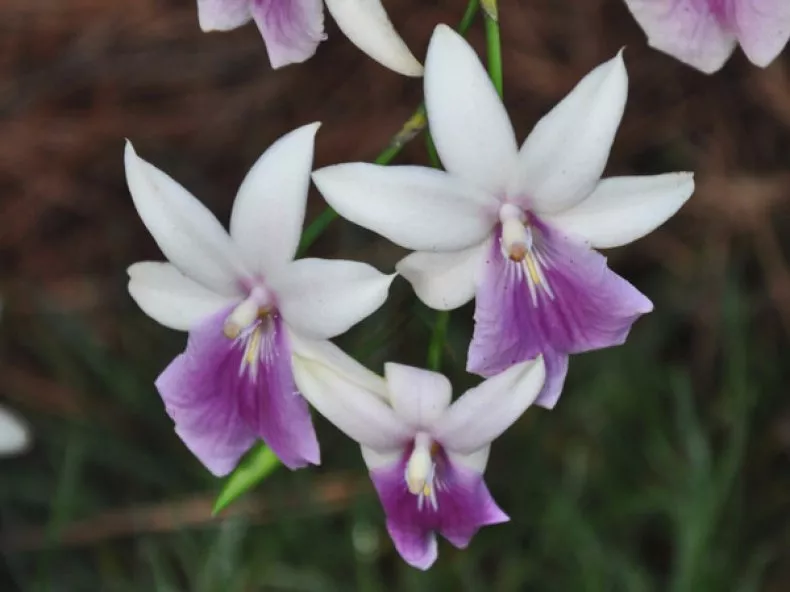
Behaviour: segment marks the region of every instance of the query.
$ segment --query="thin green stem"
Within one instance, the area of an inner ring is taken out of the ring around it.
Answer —
[[[489,75],[500,97],[503,97],[503,74],[501,50],[500,30],[498,20],[498,10],[496,0],[486,0],[484,5],[485,9],[484,14],[487,49],[487,62]]]
[[[407,144],[426,128],[427,124],[425,105],[421,103],[399,131],[393,136],[385,149],[375,158],[374,163],[381,165],[386,165],[393,161],[403,148]],[[303,232],[299,245],[298,254],[303,254],[323,233],[333,220],[337,218],[337,213],[328,206]],[[480,0],[469,0],[464,13],[456,30],[463,35],[469,30],[480,8]]]
[[[440,371],[449,319],[449,311],[441,311],[437,313],[432,331],[428,349],[427,364],[429,369],[436,371]],[[440,168],[440,161],[434,144],[430,132],[426,130],[425,135],[425,142],[430,164],[436,168]]]
[[[479,0],[469,0],[464,14],[456,30],[462,35],[466,33],[471,26],[479,10],[480,4]]]
[[[429,346],[427,362],[428,368],[435,371],[440,371],[450,314],[448,311],[441,311],[437,313],[432,332],[431,340]]]

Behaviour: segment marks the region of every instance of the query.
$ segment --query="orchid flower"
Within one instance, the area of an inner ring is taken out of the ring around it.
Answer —
[[[323,7],[323,0],[198,0],[199,25],[203,31],[225,31],[237,28],[254,19],[265,42],[272,67],[277,68],[290,64],[303,62],[313,56],[319,43],[325,39]],[[409,76],[421,76],[424,69],[395,30],[380,0],[325,0],[327,8],[344,34],[358,47],[376,61],[398,73]]]
[[[141,262],[129,267],[129,293],[146,314],[167,327],[190,332],[187,347],[155,381],[179,437],[214,475],[226,475],[256,440],[261,437],[288,468],[319,463],[319,449],[307,405],[295,387],[291,362],[295,342],[327,339],[342,333],[380,307],[385,300],[392,278],[364,263],[338,260],[304,259],[293,262],[302,229],[312,163],[314,139],[319,123],[296,129],[273,144],[252,167],[237,193],[230,220],[230,236],[207,208],[169,176],[137,156],[131,144],[127,142],[125,159],[127,181],[136,209],[169,263]]]
[[[624,0],[634,17],[647,35],[650,46],[668,54],[706,73],[713,73],[721,68],[739,43],[749,60],[760,67],[766,67],[779,55],[790,38],[790,3],[786,0]]]
[[[0,406],[0,457],[10,456],[18,454],[23,451],[29,446],[31,438],[29,429],[27,425],[19,416],[5,408],[4,406]]]
[[[567,370],[568,354],[622,344],[636,318],[652,309],[651,301],[607,267],[605,258],[590,247],[605,248],[627,244],[655,229],[677,211],[694,190],[690,172],[644,177],[620,177],[600,180],[627,97],[627,75],[621,54],[590,72],[567,97],[538,123],[519,151],[505,109],[472,48],[450,28],[440,24],[432,36],[426,61],[425,94],[430,130],[446,172],[418,166],[383,167],[365,163],[338,164],[313,172],[313,180],[328,202],[341,215],[414,252],[396,266],[427,306],[442,310],[456,309],[476,296],[475,327],[466,369],[490,377],[517,363],[544,353],[548,377],[538,403],[549,408],[557,402]]]
[[[536,398],[544,381],[545,369],[541,358],[519,364],[469,390],[451,404],[451,384],[442,374],[393,363],[385,364],[385,377],[372,385],[370,375],[353,373],[353,362],[346,362],[342,369],[317,359],[296,355],[294,364],[296,380],[301,391],[318,412],[361,445],[363,457],[387,517],[387,528],[397,550],[407,563],[420,569],[428,569],[437,558],[437,532],[458,548],[465,548],[480,527],[510,520],[492,498],[483,480],[491,442],[516,421]]]

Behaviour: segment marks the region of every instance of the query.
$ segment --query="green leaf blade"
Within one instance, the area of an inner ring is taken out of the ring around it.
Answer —
[[[226,480],[218,496],[213,508],[212,513],[216,515],[227,507],[241,496],[272,474],[281,463],[272,450],[261,443],[248,453],[237,467]]]

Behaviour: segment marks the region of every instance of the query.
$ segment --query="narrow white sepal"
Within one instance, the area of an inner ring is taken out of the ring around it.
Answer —
[[[300,127],[286,134],[274,142],[259,158],[251,168],[241,185],[234,202],[230,223],[230,234],[248,265],[254,272],[265,276],[269,273],[275,272],[294,258],[300,239],[304,218],[313,160],[315,136],[321,124],[316,122]]]
[[[450,404],[452,395],[452,388],[448,379],[440,373],[391,362],[385,364],[385,376],[392,406],[397,414],[416,429],[426,429],[441,417]]]
[[[326,7],[342,31],[352,43],[376,61],[388,68],[403,75],[417,77],[423,75],[423,67],[414,56],[395,29],[380,0],[325,0]]]
[[[133,299],[148,316],[166,327],[177,330],[187,331],[214,314],[238,301],[240,297],[218,295],[182,274],[176,267],[169,263],[159,262],[140,262],[132,265],[127,270],[129,277],[128,290]]]
[[[518,419],[537,397],[543,386],[545,379],[545,366],[542,357],[517,364],[464,393],[436,423],[431,432],[440,443],[448,449],[459,453],[470,454],[488,445]]]
[[[520,149],[517,165],[508,185],[507,195],[539,214],[551,214],[563,211],[582,201],[594,188],[600,179],[624,111],[628,90],[628,77],[621,50],[615,57],[598,66],[583,78],[570,93],[539,121]]]
[[[665,222],[689,199],[694,190],[693,173],[681,172],[651,176],[617,177],[602,180],[590,196],[572,208],[553,216],[544,216],[544,221],[566,234],[582,240],[594,248],[611,248],[627,244],[648,234]]]
[[[287,266],[276,278],[272,277],[270,282],[278,300],[278,306],[287,324],[304,336],[315,339],[328,339],[343,333],[377,310],[386,300],[389,288],[395,276],[383,274],[375,268],[362,262],[342,260],[330,260],[311,258],[296,261]]]
[[[293,361],[293,369],[296,384],[299,390],[313,407],[344,433],[362,445],[381,451],[391,451],[402,449],[415,433],[396,414],[390,406],[374,394],[334,370],[329,366],[316,361],[294,356]]]
[[[211,212],[188,191],[165,173],[137,156],[131,143],[127,141],[124,155],[127,183],[135,206],[142,220],[163,253],[181,272],[217,293],[230,296],[238,294],[238,280],[249,275],[234,244],[225,230]]]

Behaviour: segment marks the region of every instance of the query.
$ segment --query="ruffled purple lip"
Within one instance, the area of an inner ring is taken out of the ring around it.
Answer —
[[[501,245],[502,229],[499,225],[476,292],[475,329],[468,356],[467,371],[490,377],[519,362],[545,354],[547,366],[547,381],[538,403],[548,407],[553,406],[559,396],[567,369],[567,355],[618,345],[625,341],[632,325],[638,317],[652,310],[652,303],[632,285],[608,268],[605,257],[584,245],[565,238],[532,215],[529,222],[532,244],[523,261],[515,261],[505,254]]]
[[[439,533],[458,548],[465,548],[475,533],[483,526],[505,522],[509,519],[493,500],[480,474],[451,462],[441,449],[435,456],[436,467],[432,490],[428,496],[411,494],[404,477],[410,451],[406,452],[400,461],[391,466],[371,471],[370,475],[379,496],[387,517],[387,527],[396,548],[405,561],[417,568],[426,569],[435,561],[437,554],[435,533]]]
[[[282,320],[276,312],[257,321],[234,340],[224,337],[223,326],[231,310],[224,310],[191,331],[185,352],[176,357],[155,382],[168,412],[176,425],[176,431],[186,445],[213,474],[220,476],[229,473],[257,439],[262,439],[288,467],[293,469],[320,462],[319,449],[307,404],[296,388],[292,372],[290,346]]]

